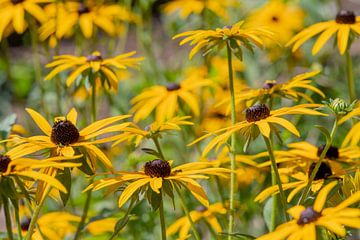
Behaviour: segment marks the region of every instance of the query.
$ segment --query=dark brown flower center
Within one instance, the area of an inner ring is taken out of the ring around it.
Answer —
[[[200,212],[204,212],[208,210],[208,208],[202,205],[201,205],[197,207],[196,210],[196,211]]]
[[[228,26],[224,26],[223,29],[232,29],[232,26],[230,25],[226,25]]]
[[[14,5],[24,2],[24,0],[11,0],[11,1]]]
[[[323,162],[322,162],[315,176],[314,180],[326,179],[327,178],[332,175],[332,171],[330,167],[327,163]],[[313,172],[316,165],[316,163],[312,163],[310,166],[308,176],[310,177],[312,173]]]
[[[356,17],[353,11],[343,10],[341,10],[336,16],[336,23],[343,24],[354,24],[356,21]]]
[[[253,122],[258,121],[262,119],[264,119],[270,116],[270,111],[268,107],[264,104],[258,104],[245,110],[246,116],[246,120],[249,122]]]
[[[81,3],[78,9],[78,14],[82,15],[81,14],[89,13],[90,11],[90,10],[85,4]]]
[[[30,218],[26,217],[25,217],[21,219],[20,224],[21,228],[23,231],[27,231],[29,227],[31,220]]]
[[[316,211],[311,207],[307,207],[301,214],[300,217],[297,222],[298,225],[303,225],[316,221],[320,216],[321,218],[321,213],[320,213]]]
[[[101,55],[88,55],[87,58],[87,62],[102,61],[103,59]]]
[[[145,174],[153,178],[154,177],[160,177],[162,178],[170,176],[171,172],[171,167],[169,163],[169,162],[163,160],[157,159],[155,159],[155,160],[147,162],[144,167],[144,170]]]
[[[8,166],[11,161],[10,157],[9,157],[5,155],[0,155],[0,173],[3,173],[7,171]]]
[[[275,23],[279,22],[279,18],[276,16],[272,16],[271,20],[274,22],[277,22]]]
[[[330,147],[326,153],[325,158],[332,160],[337,160],[339,157],[339,151],[337,147],[331,146]],[[325,145],[322,145],[318,147],[317,156],[320,157],[321,153],[324,151]]]
[[[77,142],[80,136],[78,129],[74,125],[73,123],[68,120],[62,120],[55,122],[52,128],[51,137],[51,141],[56,144],[66,146],[71,144]]]
[[[166,88],[168,91],[174,91],[179,89],[182,87],[177,83],[171,83],[167,85]]]
[[[270,89],[276,85],[277,84],[276,81],[266,81],[263,85],[263,89]]]

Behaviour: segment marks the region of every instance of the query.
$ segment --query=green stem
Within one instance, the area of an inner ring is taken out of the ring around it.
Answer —
[[[231,134],[230,165],[231,172],[230,177],[230,203],[229,210],[230,212],[229,217],[228,234],[229,232],[228,239],[230,240],[232,239],[232,235],[234,227],[234,218],[235,214],[234,209],[234,202],[236,187],[236,172],[235,174],[236,166],[236,137],[235,132]],[[231,98],[231,115],[232,125],[236,124],[236,112],[235,103],[234,82],[233,78],[232,57],[231,49],[228,41],[227,44],[227,55],[228,65],[229,83],[229,87]]]
[[[4,213],[6,222],[6,226],[8,238],[9,240],[13,240],[12,227],[10,212],[8,199],[4,196],[2,196],[3,200]]]
[[[120,225],[125,226],[126,223],[122,221],[126,221],[127,223],[129,215],[133,208],[136,202],[137,201],[131,200],[131,201],[123,218],[121,223],[120,224]],[[111,240],[115,239],[121,230],[121,228],[118,228],[113,234],[110,238],[109,240]]]
[[[330,140],[328,141],[327,142],[324,148],[324,149],[320,155],[319,159],[314,168],[310,176],[307,184],[298,202],[298,205],[303,205],[304,202],[307,198],[310,191],[310,189],[312,185],[312,183],[319,169],[322,162],[325,157],[328,150],[331,146],[334,136],[338,126],[338,119],[336,118],[334,122],[332,130],[330,134]]]
[[[355,84],[354,82],[353,69],[352,58],[351,58],[349,50],[346,50],[345,54],[346,62],[346,69],[348,85],[349,96],[350,98],[350,102],[352,102],[357,99],[356,94]]]
[[[5,67],[5,71],[7,76],[8,81],[11,82],[12,82],[11,65],[10,59],[9,48],[8,44],[7,39],[3,39],[1,42],[2,52],[3,59]]]
[[[166,227],[164,213],[163,198],[163,194],[161,190],[160,191],[161,197],[159,211],[161,227],[161,230],[162,240],[166,240]]]
[[[184,197],[181,193],[179,187],[175,184],[174,183],[174,187],[176,191],[179,196],[181,203],[182,207],[184,211],[187,216],[189,222],[195,236],[195,239],[197,240],[201,240],[200,236],[191,217],[190,213],[186,205],[186,203]]]
[[[46,198],[49,193],[50,193],[51,187],[47,187],[44,193],[44,195],[41,199],[39,203],[35,208],[32,214],[31,221],[28,229],[27,234],[25,238],[25,240],[31,240],[38,218],[39,215]]]
[[[90,72],[89,76],[89,80],[92,85],[92,90],[91,101],[91,105],[92,121],[94,122],[96,121],[96,117],[97,113],[96,108],[96,76],[95,78],[94,73]]]
[[[165,158],[160,145],[159,142],[158,138],[156,137],[152,137],[153,142],[154,142],[159,154],[160,154],[160,155],[163,161],[164,159],[165,161]]]
[[[21,223],[19,215],[19,212],[18,203],[16,207],[14,207],[15,214],[15,218],[17,225],[18,239],[21,240],[22,240],[22,234]]]
[[[280,199],[282,206],[282,212],[287,222],[289,219],[289,218],[286,212],[287,208],[287,204],[286,199],[280,178],[280,175],[277,166],[274,154],[273,152],[271,139],[267,138],[268,137],[263,136],[264,141],[265,141],[270,160],[272,165],[272,172],[274,172],[276,180],[279,190],[280,195]],[[276,199],[273,199],[273,201],[275,200],[276,202]]]
[[[83,229],[85,225],[85,222],[87,218],[88,212],[90,205],[91,201],[92,191],[87,191],[86,199],[83,211],[82,216],[76,231],[74,238],[74,240],[80,239],[80,236]],[[88,185],[92,184],[94,179],[92,177]]]

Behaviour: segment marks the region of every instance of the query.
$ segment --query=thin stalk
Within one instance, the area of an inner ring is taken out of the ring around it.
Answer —
[[[5,71],[7,76],[7,79],[10,81],[8,82],[12,82],[11,65],[10,59],[9,48],[8,44],[7,39],[3,39],[1,42],[2,52],[3,59],[5,67]]]
[[[23,239],[22,236],[21,222],[20,221],[19,212],[18,203],[17,206],[14,207],[15,215],[16,224],[17,224],[18,239],[21,240]]]
[[[330,141],[327,141],[326,145],[325,145],[324,149],[321,154],[318,161],[315,166],[310,176],[307,184],[298,202],[298,205],[303,205],[304,202],[307,198],[310,191],[310,189],[312,185],[312,183],[319,169],[322,162],[325,157],[327,152],[331,145],[336,131],[338,126],[338,119],[336,118],[334,122],[332,130],[330,134]]]
[[[230,177],[230,203],[229,210],[230,212],[229,217],[228,234],[229,232],[228,239],[230,240],[232,239],[232,235],[234,227],[234,218],[235,214],[234,209],[234,202],[236,187],[236,172],[235,174],[236,166],[236,154],[235,150],[236,146],[236,137],[235,132],[231,134],[230,165],[231,172]],[[227,42],[227,57],[228,65],[229,83],[229,87],[231,98],[231,115],[232,125],[236,124],[236,111],[235,102],[234,83],[233,76],[232,59],[232,55],[230,47],[229,42]]]
[[[162,240],[166,240],[166,227],[164,213],[163,198],[163,194],[161,190],[160,191],[161,197],[159,211],[161,227],[161,230]]]
[[[31,240],[38,218],[39,215],[46,198],[49,193],[50,193],[51,187],[47,187],[45,191],[44,195],[41,199],[39,203],[35,208],[32,214],[32,215],[29,227],[26,235],[25,240]]]
[[[287,214],[286,215],[287,205],[286,199],[280,178],[280,175],[277,166],[274,154],[273,152],[271,139],[267,138],[268,137],[263,136],[264,141],[265,141],[268,153],[269,153],[269,157],[271,161],[272,166],[272,170],[275,174],[276,181],[279,189],[280,200],[282,205],[282,212],[287,222],[289,219],[289,218]],[[275,200],[274,198],[273,201]]]
[[[132,210],[136,201],[134,201],[132,200],[129,205],[125,214],[122,221],[128,221],[126,217],[128,217]],[[117,231],[113,233],[113,234],[110,238],[109,240],[112,240],[116,238],[121,229],[118,229]],[[125,224],[121,224],[119,225],[123,225]]]
[[[176,191],[179,196],[181,203],[182,207],[184,211],[187,216],[189,222],[194,234],[196,240],[201,240],[200,236],[191,217],[190,213],[186,205],[186,203],[184,197],[181,193],[180,190],[176,184],[174,184],[174,187]]]
[[[352,102],[357,99],[356,95],[355,82],[354,83],[353,68],[352,59],[350,55],[349,50],[346,50],[345,54],[346,62],[346,70],[347,76],[348,88],[350,100],[350,102]]]
[[[212,237],[212,239],[219,239],[219,237],[217,233],[208,221],[205,221],[207,220],[203,218],[202,221],[203,219],[203,221],[206,225],[207,226]]]
[[[80,236],[83,229],[85,225],[85,222],[87,218],[88,212],[90,205],[92,193],[92,191],[87,191],[86,200],[83,211],[82,216],[76,231],[74,238],[74,240],[80,239]],[[93,178],[90,179],[89,185],[93,183]]]
[[[91,72],[90,71],[89,78],[92,85],[92,90],[91,101],[91,105],[92,121],[94,122],[96,121],[96,117],[97,113],[96,108],[96,79],[93,73]]]
[[[153,137],[152,139],[155,144],[156,148],[157,148],[158,152],[160,155],[163,161],[164,159],[165,161],[165,158],[160,145],[157,137]]]
[[[10,212],[8,199],[4,196],[2,196],[3,200],[4,215],[5,215],[6,226],[8,238],[9,240],[13,240],[12,227]]]

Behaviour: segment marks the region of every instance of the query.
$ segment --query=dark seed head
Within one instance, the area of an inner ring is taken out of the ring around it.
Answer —
[[[297,224],[302,225],[303,225],[316,221],[321,215],[322,214],[316,211],[311,207],[307,207],[301,214],[300,217],[297,222]]]
[[[103,59],[101,55],[88,55],[87,58],[87,62],[102,61]]]
[[[280,19],[276,16],[272,16],[271,21],[272,19],[272,21],[277,23],[279,20]]]
[[[177,83],[171,83],[167,85],[166,88],[168,91],[174,91],[179,89],[182,87]]]
[[[84,3],[80,3],[80,5],[78,9],[78,14],[82,15],[81,14],[89,13],[90,11],[90,10]]]
[[[27,231],[29,227],[31,220],[30,218],[25,217],[21,219],[20,224],[21,228],[23,231]]]
[[[353,11],[343,10],[341,10],[336,16],[336,23],[343,24],[354,24],[356,21],[356,17]]]
[[[277,84],[276,81],[267,80],[263,85],[263,89],[270,89],[276,85]]]
[[[77,142],[80,136],[80,135],[78,130],[74,124],[68,120],[62,120],[55,122],[52,128],[51,137],[51,141],[56,144],[65,146],[73,143]]]
[[[24,0],[11,0],[11,1],[14,5],[24,2]]]
[[[160,177],[162,178],[170,176],[171,172],[171,168],[170,164],[166,161],[158,159],[155,159],[155,160],[147,162],[144,167],[144,170],[145,174],[151,177]]]
[[[331,146],[330,147],[326,153],[325,158],[332,160],[337,160],[339,157],[339,151],[337,147]],[[324,151],[325,145],[322,145],[318,147],[317,156],[320,157],[321,153]]]
[[[270,116],[270,111],[268,107],[264,104],[258,104],[245,110],[246,116],[246,120],[249,122],[253,122],[258,121],[262,119],[264,119]]]
[[[323,162],[322,162],[315,176],[314,180],[326,179],[327,178],[332,175],[332,172],[330,167],[327,163]],[[316,163],[312,163],[310,166],[308,174],[309,178],[310,177],[316,165]]]
[[[0,155],[0,173],[3,173],[7,171],[8,166],[11,161],[10,157],[9,157],[5,155]]]

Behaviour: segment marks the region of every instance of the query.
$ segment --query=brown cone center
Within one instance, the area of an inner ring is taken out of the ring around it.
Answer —
[[[330,147],[326,153],[325,158],[332,160],[337,160],[339,157],[339,149],[337,147],[331,146]],[[324,151],[325,145],[322,145],[318,147],[317,156],[320,157],[321,153]]]
[[[54,143],[58,145],[66,146],[74,143],[78,141],[80,136],[79,132],[75,125],[71,122],[67,120],[56,121],[52,128],[51,137],[51,141]]]
[[[161,160],[159,159],[155,159],[155,160],[147,162],[144,167],[144,170],[145,174],[153,178],[156,177],[160,177],[162,178],[170,176],[171,172],[171,167],[168,161]]]
[[[354,12],[352,11],[345,10],[341,10],[336,16],[336,20],[335,18],[336,23],[343,24],[354,24],[356,21],[356,17]]]
[[[316,221],[321,215],[322,214],[316,211],[311,207],[309,207],[302,211],[302,212],[299,219],[298,218],[297,224],[302,225],[303,225]]]
[[[11,161],[10,157],[5,155],[0,155],[0,173],[3,173],[7,171],[8,166]]]
[[[270,116],[270,111],[268,107],[264,104],[258,104],[245,110],[246,118],[246,120],[249,122],[253,122],[258,121],[262,119],[265,119]]]

